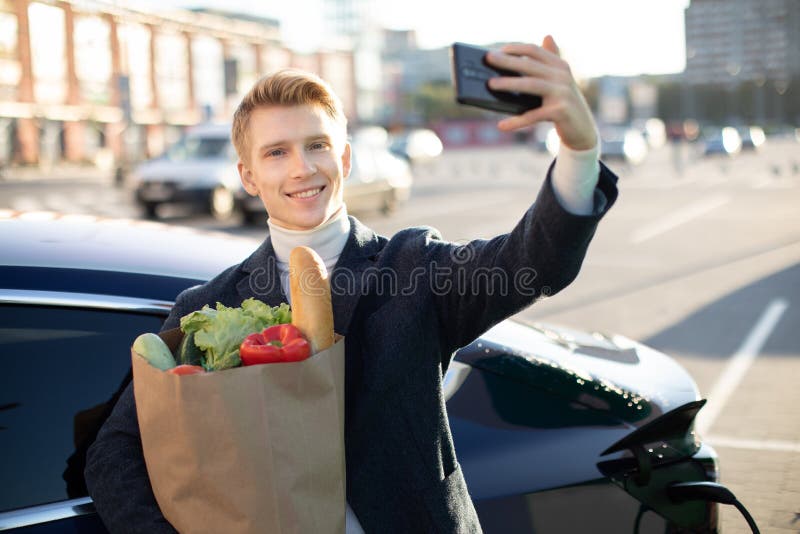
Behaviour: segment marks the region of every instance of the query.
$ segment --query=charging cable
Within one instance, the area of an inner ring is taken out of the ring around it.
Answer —
[[[713,502],[732,505],[736,507],[744,517],[750,527],[753,534],[761,534],[754,520],[744,506],[735,496],[730,490],[720,484],[711,482],[679,482],[667,486],[666,491],[669,498],[675,503],[679,503],[691,500],[697,500]]]

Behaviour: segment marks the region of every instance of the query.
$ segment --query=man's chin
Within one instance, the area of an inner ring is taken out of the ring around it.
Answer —
[[[297,218],[287,220],[283,219],[281,220],[271,219],[274,224],[285,229],[295,231],[305,231],[312,230],[322,225],[328,219],[323,215],[318,215],[320,216]]]
[[[328,206],[323,210],[318,206],[312,209],[301,211],[295,206],[288,209],[290,217],[273,220],[273,224],[289,230],[304,231],[312,230],[324,224],[339,214],[344,207],[344,203],[340,203],[335,206]]]

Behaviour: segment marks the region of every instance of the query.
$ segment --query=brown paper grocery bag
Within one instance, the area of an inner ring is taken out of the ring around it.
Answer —
[[[132,350],[135,398],[146,465],[155,496],[164,515],[180,533],[345,533],[344,403],[344,340],[340,339],[330,348],[300,362],[258,365],[196,375],[176,376],[152,367]],[[181,338],[180,329],[160,334],[174,352]]]

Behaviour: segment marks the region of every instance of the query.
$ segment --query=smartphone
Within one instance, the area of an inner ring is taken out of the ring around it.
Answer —
[[[521,93],[491,90],[488,86],[488,80],[493,77],[500,76],[519,76],[519,73],[489,66],[485,59],[489,49],[457,42],[451,48],[452,76],[456,94],[456,100],[461,104],[468,105],[499,112],[517,115],[534,108],[541,106],[543,100],[539,96]]]

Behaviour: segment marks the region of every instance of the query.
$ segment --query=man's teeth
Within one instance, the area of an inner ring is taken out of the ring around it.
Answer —
[[[308,198],[316,195],[321,192],[321,188],[317,188],[317,189],[310,190],[290,195],[291,197],[296,198]]]

